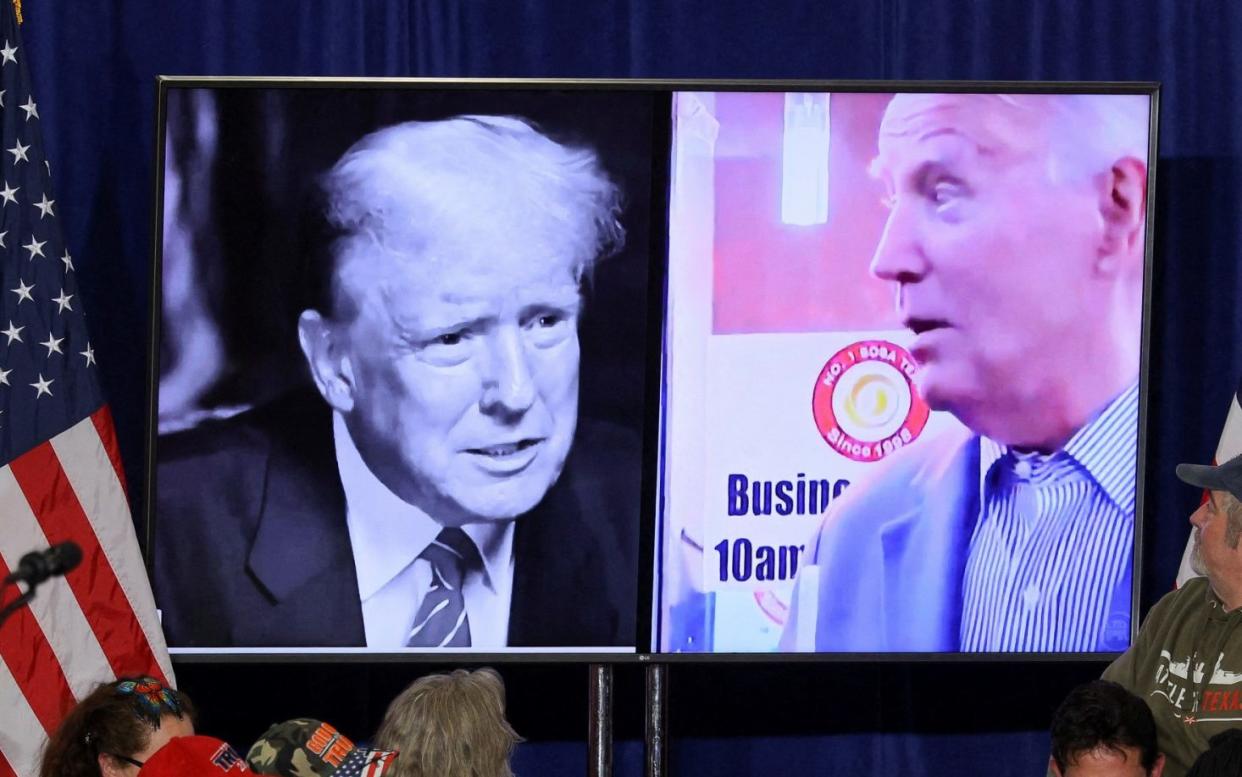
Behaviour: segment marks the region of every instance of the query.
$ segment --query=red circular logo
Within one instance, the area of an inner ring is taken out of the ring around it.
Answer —
[[[917,366],[910,354],[902,347],[884,340],[866,340],[853,343],[834,354],[820,372],[813,391],[812,408],[816,426],[824,440],[833,450],[855,461],[874,462],[911,443],[922,433],[931,411],[915,389],[912,378]]]

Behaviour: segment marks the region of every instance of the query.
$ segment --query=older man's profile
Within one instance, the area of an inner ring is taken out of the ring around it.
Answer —
[[[891,284],[901,322],[914,335],[909,351],[918,365],[914,383],[932,409],[950,412],[962,425],[894,454],[832,507],[807,548],[808,558],[785,632],[785,647],[830,651],[1114,651],[1129,645],[1145,223],[1147,210],[1148,102],[1145,96],[898,94],[883,113],[872,171],[888,191],[889,215],[870,265],[872,275]],[[813,644],[797,642],[797,634],[813,634]]]
[[[377,649],[633,646],[641,425],[600,421],[580,413],[581,327],[595,264],[620,251],[626,242],[623,190],[589,143],[559,141],[520,115],[465,114],[382,126],[353,143],[318,180],[309,218],[300,222],[300,255],[288,290],[298,289],[296,340],[311,383],[228,418],[209,420],[159,439],[155,580],[169,642],[177,646],[364,646]]]

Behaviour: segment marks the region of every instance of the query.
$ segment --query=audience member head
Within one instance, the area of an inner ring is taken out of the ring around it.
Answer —
[[[329,724],[314,719],[294,719],[271,726],[247,753],[247,763],[256,774],[289,777],[357,777],[364,774],[368,777],[382,777],[391,773],[390,769],[398,754],[393,751],[373,750],[359,747]]]
[[[376,737],[376,746],[401,752],[392,769],[392,777],[513,777],[509,762],[514,745],[521,740],[505,718],[505,693],[502,679],[493,669],[486,668],[473,671],[457,670],[449,674],[437,674],[420,678],[403,691],[389,706]]]
[[[1194,543],[1191,564],[1196,573],[1207,577],[1212,588],[1229,611],[1242,607],[1242,550],[1238,547],[1242,536],[1242,454],[1219,465],[1179,464],[1176,469],[1177,478],[1191,485],[1208,490],[1207,498],[1190,517],[1194,532]]]
[[[194,707],[186,695],[150,677],[131,677],[100,685],[77,704],[61,722],[46,746],[39,777],[133,777],[149,757],[174,738],[193,735]]]
[[[1050,770],[1059,777],[1160,777],[1164,766],[1164,756],[1158,750],[1156,725],[1151,711],[1143,701],[1118,684],[1109,681],[1097,680],[1079,686],[1070,692],[1054,714],[1051,729],[1051,745]]]
[[[1198,756],[1185,777],[1235,777],[1242,774],[1242,729],[1229,729],[1213,736],[1209,743],[1209,749]]]

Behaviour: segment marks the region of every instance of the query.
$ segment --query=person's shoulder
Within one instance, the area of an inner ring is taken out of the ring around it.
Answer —
[[[1206,577],[1194,577],[1162,596],[1148,612],[1141,625],[1141,633],[1146,635],[1148,641],[1162,642],[1171,634],[1187,627],[1197,629],[1201,618],[1212,609],[1214,598],[1210,591]]]
[[[196,509],[197,505],[214,504],[229,497],[220,492],[225,488],[234,499],[256,500],[274,457],[279,457],[288,469],[306,472],[302,479],[313,479],[333,457],[330,410],[317,393],[295,392],[227,418],[208,420],[192,428],[162,436],[156,442],[156,500],[161,509]]]
[[[979,437],[964,426],[953,424],[891,455],[849,486],[829,507],[813,537],[810,550],[817,563],[844,568],[861,560],[860,549],[875,548],[885,533],[904,525],[906,532],[934,529],[926,521],[934,513],[954,513],[954,506],[945,506],[946,501],[964,505],[972,496],[967,490],[978,485]],[[928,504],[938,504],[942,509],[929,511]],[[854,554],[851,561],[841,554]]]
[[[968,474],[965,469],[969,463],[976,462],[979,438],[965,427],[954,425],[901,450],[875,465],[873,470],[848,487],[826,517],[823,531],[874,530],[881,523],[873,520],[878,513],[894,514],[906,506],[918,505],[928,498],[947,498],[943,488],[951,481],[955,490],[960,490],[959,478],[964,481]],[[977,478],[977,468],[971,474]]]
[[[1173,612],[1177,612],[1208,607],[1210,599],[1209,585],[1206,577],[1193,577],[1162,596],[1152,608],[1148,616],[1149,621]]]

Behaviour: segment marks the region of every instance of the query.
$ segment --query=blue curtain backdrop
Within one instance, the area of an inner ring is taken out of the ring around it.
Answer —
[[[817,0],[544,0],[404,0],[400,1],[254,0],[25,0],[25,37],[56,186],[105,383],[116,417],[132,495],[141,494],[151,236],[156,74],[408,76],[1146,80],[1164,83],[1157,174],[1156,260],[1143,570],[1144,610],[1171,585],[1197,495],[1171,477],[1176,461],[1206,461],[1212,454],[1229,396],[1242,370],[1242,285],[1239,240],[1242,235],[1242,54],[1234,49],[1242,32],[1242,5],[1228,0]],[[681,775],[809,774],[1042,774],[1048,715],[1068,687],[1101,671],[1098,664],[1066,663],[1025,666],[997,664],[753,667],[673,667],[674,773]],[[200,665],[181,668],[182,685],[199,695],[207,729],[243,746],[275,719],[317,713],[360,737],[370,732],[393,692],[423,669],[405,666],[239,667]],[[585,736],[585,670],[577,666],[506,669],[514,717],[533,742],[519,749],[519,774],[581,774],[583,745],[556,743]],[[618,726],[630,740],[641,735],[641,672],[628,667],[618,672]],[[641,752],[632,740],[618,750],[618,773],[641,773]]]

